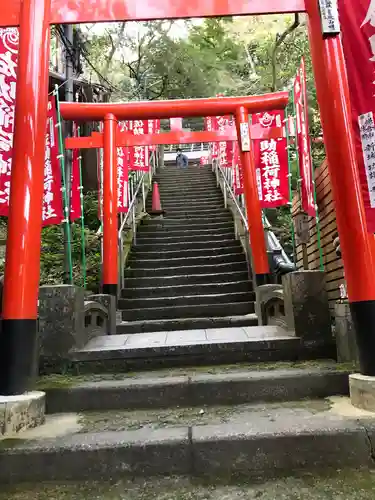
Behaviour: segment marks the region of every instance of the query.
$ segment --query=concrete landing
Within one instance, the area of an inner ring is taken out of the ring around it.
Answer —
[[[283,329],[275,326],[265,327],[245,327],[145,333],[126,335],[101,336],[91,340],[84,348],[71,352],[71,359],[76,362],[102,362],[121,360],[123,368],[132,367],[142,367],[146,363],[148,367],[163,365],[180,365],[205,363],[209,364],[226,363],[242,361],[274,361],[294,359],[298,359],[300,352],[300,339],[288,334]],[[98,371],[98,364],[94,367]]]

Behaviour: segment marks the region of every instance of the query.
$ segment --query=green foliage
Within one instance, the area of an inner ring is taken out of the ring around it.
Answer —
[[[94,292],[99,292],[100,278],[101,252],[100,239],[96,234],[99,224],[97,216],[98,210],[97,193],[89,193],[84,196],[84,207],[85,223],[84,236],[86,249],[85,253],[86,259],[87,289]],[[63,283],[64,279],[64,237],[63,226],[48,226],[42,229],[41,262],[41,272],[40,281],[41,285]],[[70,225],[71,229],[73,280],[76,285],[83,286],[82,248],[81,243],[82,232],[81,227],[81,222],[78,220]]]

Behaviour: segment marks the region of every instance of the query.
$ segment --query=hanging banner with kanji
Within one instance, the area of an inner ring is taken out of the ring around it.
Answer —
[[[200,159],[200,166],[202,167],[209,164],[209,157],[207,156],[201,156]]]
[[[314,197],[314,188],[311,153],[309,132],[308,113],[306,85],[306,75],[304,58],[303,58],[294,83],[294,96],[296,111],[296,129],[299,160],[299,166],[301,182],[301,203],[303,211],[312,217],[316,217],[316,209]]]
[[[205,126],[205,130],[208,131],[214,131],[218,130],[217,119],[216,117],[205,117],[204,120]],[[217,159],[218,157],[218,147],[217,143],[213,142],[215,143],[210,143],[209,147],[210,149],[210,153],[211,161]]]
[[[234,194],[237,195],[241,195],[244,193],[243,178],[242,166],[241,166],[239,146],[237,141],[233,141],[233,172]]]
[[[281,137],[274,139],[258,139],[253,141],[254,155],[255,159],[258,193],[262,208],[275,208],[289,203],[289,187],[287,141],[285,137]],[[285,112],[281,110],[254,114],[252,117],[252,123],[261,125],[264,128],[269,128],[282,127],[285,116]]]
[[[375,122],[374,118],[375,108],[374,88],[375,54],[375,0],[356,0],[355,5],[352,0],[339,0],[338,4],[344,53],[347,71],[350,95],[352,117],[352,124],[354,132],[357,160],[367,223],[367,228],[370,233],[375,233]]]
[[[170,118],[170,130],[173,131],[182,131],[183,129],[183,119],[181,118],[175,117],[177,118]]]
[[[0,29],[0,215],[8,216],[13,146],[13,137],[17,71],[19,37],[18,28]],[[60,166],[59,162],[56,104],[54,97],[50,97],[48,103],[48,111],[46,127],[46,135],[44,180],[43,225],[59,224],[63,219]]]
[[[16,72],[18,56],[19,33],[17,28],[0,29],[0,215],[4,216],[8,215],[11,172],[13,137],[15,104],[16,82],[17,77]]]
[[[149,120],[148,121],[148,134],[159,134],[160,132],[160,120],[158,119],[151,119]],[[148,147],[150,151],[156,151],[157,147],[157,145],[152,145]]]
[[[82,217],[81,204],[81,185],[80,158],[80,151],[77,149],[72,149],[72,160],[71,183],[71,188],[70,211],[70,219],[72,222]],[[76,137],[77,135],[77,128],[76,124],[73,124],[73,136]]]
[[[42,222],[43,226],[55,224],[60,224],[64,218],[63,214],[61,174],[59,158],[58,136],[57,123],[56,100],[55,96],[50,96],[48,102],[46,141],[45,154],[44,181],[44,192],[43,203]]]
[[[117,206],[119,213],[126,213],[128,210],[128,182],[129,160],[129,147],[117,147],[117,195],[118,199]],[[119,131],[124,132],[129,131],[130,126],[129,121],[120,121],[119,124]]]
[[[129,166],[130,170],[137,170],[145,172],[149,171],[149,146],[135,146],[130,148],[130,161]],[[135,120],[132,122],[130,122],[129,127],[134,135],[140,135],[144,134],[148,132],[148,125],[147,121],[141,120]]]

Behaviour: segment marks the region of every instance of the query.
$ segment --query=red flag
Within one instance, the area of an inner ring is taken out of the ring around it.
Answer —
[[[286,138],[282,137],[276,139],[264,140],[257,139],[253,141],[259,197],[262,208],[275,208],[289,203],[289,186],[287,144]],[[282,127],[285,116],[285,111],[274,111],[272,112],[258,113],[252,116],[252,123],[259,123],[263,128]]]
[[[42,222],[43,226],[55,224],[60,224],[64,218],[63,211],[61,187],[61,174],[59,156],[56,103],[56,97],[50,96],[48,101],[47,124],[45,154],[44,181],[44,194],[43,201]]]
[[[375,108],[374,91],[375,49],[375,6],[373,0],[356,0],[355,4],[350,0],[339,0],[338,2],[344,53],[348,78],[352,116],[352,123],[354,131],[357,157],[368,231],[375,234],[375,131],[374,114]]]
[[[118,201],[117,205],[119,213],[126,213],[128,210],[128,148],[119,147],[117,150],[117,189]]]
[[[312,161],[310,149],[310,143],[308,117],[307,100],[305,63],[303,57],[294,84],[294,95],[296,110],[297,132],[297,139],[299,159],[299,165],[301,181],[301,198],[302,208],[309,216],[316,217],[316,210],[314,196],[314,189],[312,167]]]
[[[70,214],[70,219],[72,222],[82,217],[81,202],[81,183],[80,160],[79,155],[80,153],[78,149],[72,149],[72,161],[71,184]],[[77,137],[77,128],[75,124],[73,124],[73,136]]]
[[[200,159],[200,166],[204,166],[209,164],[209,158],[206,156],[201,156]]]
[[[130,159],[129,168],[132,170],[137,170],[147,172],[149,171],[149,146],[135,146],[130,148]],[[148,126],[147,121],[139,120],[135,120],[128,125],[130,129],[134,135],[139,135],[144,134],[148,130]]]
[[[242,168],[240,160],[240,155],[239,146],[237,141],[233,141],[233,164],[234,186],[234,195],[240,195],[244,193],[243,180],[243,175]]]
[[[205,130],[208,131],[213,131],[218,130],[217,119],[217,117],[205,117],[204,122],[205,120]],[[218,158],[218,144],[214,142],[215,143],[210,143],[210,152],[211,160],[214,160]]]
[[[0,118],[0,215],[4,216],[8,216],[12,157],[14,120],[15,98],[17,73],[19,33],[17,28],[0,29],[0,107],[1,111]]]
[[[148,121],[148,134],[159,134],[160,132],[160,120],[158,119],[151,119],[149,120]],[[157,147],[156,145],[153,145],[149,146],[150,151],[156,151]]]
[[[170,118],[170,130],[173,131],[182,131],[183,127],[183,119],[181,118]]]

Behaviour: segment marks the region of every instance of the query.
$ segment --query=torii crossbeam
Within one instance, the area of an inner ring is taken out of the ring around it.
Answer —
[[[203,116],[234,115],[240,152],[247,214],[249,222],[249,236],[251,241],[253,270],[257,286],[269,282],[269,265],[265,241],[260,203],[258,193],[254,158],[251,146],[249,120],[249,111],[252,113],[285,108],[288,103],[288,92],[280,92],[256,96],[160,101],[153,101],[118,103],[61,103],[60,109],[62,117],[66,120],[97,120],[104,121],[104,134],[93,134],[91,138],[71,139],[67,143],[71,145],[79,143],[86,144],[90,142],[104,148],[103,189],[103,292],[117,295],[118,265],[117,234],[117,213],[115,200],[117,200],[116,166],[116,148],[120,145],[140,144],[142,136],[135,137],[118,131],[117,120],[142,119]],[[162,141],[169,140],[164,136],[173,135],[177,138],[180,134],[163,134]],[[203,133],[195,132],[186,135],[196,136]],[[148,141],[150,136],[144,135],[142,141]],[[235,136],[233,132],[228,138],[232,141]],[[220,134],[210,134],[215,137],[220,139]],[[202,132],[209,137],[210,132]]]

